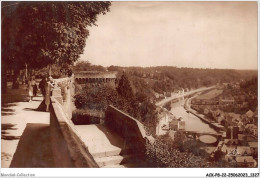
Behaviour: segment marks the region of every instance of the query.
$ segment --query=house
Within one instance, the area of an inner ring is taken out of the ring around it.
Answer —
[[[258,127],[254,124],[247,124],[245,127],[245,128],[247,131],[255,136],[258,136]]]
[[[241,133],[245,131],[245,127],[243,122],[241,121],[240,120],[237,124],[240,134]]]
[[[169,129],[175,131],[181,130],[185,130],[185,121],[181,118],[177,119],[172,119],[169,124]]]
[[[181,118],[178,123],[178,130],[185,130],[185,121]]]
[[[155,97],[158,99],[160,96],[160,94],[155,92],[154,93]]]
[[[242,108],[244,108],[248,107],[248,102],[244,101],[242,104]]]
[[[229,116],[233,117],[232,118],[232,122],[239,123],[237,122],[241,121],[241,115],[240,114],[230,113],[229,112]]]
[[[245,145],[247,144],[247,139],[246,141],[247,138],[245,134],[238,134],[238,142],[239,140],[240,144]]]
[[[257,166],[257,162],[254,160],[252,156],[237,156],[235,159],[237,163],[237,166],[240,167],[255,167]]]
[[[225,120],[225,119],[222,115],[217,117],[217,122],[221,124],[222,123],[224,122],[221,122]]]
[[[228,145],[225,143],[226,141],[225,142],[226,138],[224,141],[223,147],[222,145],[221,150],[221,151],[227,155],[229,155],[234,152],[232,151],[235,150],[235,146],[233,145]]]
[[[256,112],[255,110],[253,118],[253,123],[256,125],[258,125],[258,110],[256,108]]]
[[[251,148],[248,146],[237,146],[237,148],[236,149],[239,155],[246,156],[252,155]]]
[[[171,93],[170,92],[166,92],[166,97],[171,97]]]
[[[258,135],[258,128],[255,124],[252,130],[253,130],[253,135],[257,137]]]
[[[178,129],[178,120],[176,119],[172,119],[174,120],[171,120],[169,124],[169,128],[170,130],[177,131]]]
[[[258,155],[258,142],[248,142],[248,144],[251,150],[252,155]]]
[[[232,118],[233,120],[232,116],[228,115],[227,114],[225,118],[227,126],[232,126]]]
[[[250,109],[246,114],[246,115],[248,118],[252,118],[254,114]]]
[[[233,105],[235,103],[234,99],[221,99],[220,102],[221,105]]]

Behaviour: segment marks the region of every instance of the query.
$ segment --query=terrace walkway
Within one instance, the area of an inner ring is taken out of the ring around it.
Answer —
[[[21,85],[19,89],[11,89],[11,86],[9,84],[7,94],[2,94],[1,117],[1,160],[2,168],[15,167],[53,167],[53,160],[49,138],[49,131],[50,113],[42,111],[38,111],[37,109],[42,101],[42,96],[34,97],[32,102],[28,104],[27,98],[27,94],[25,85]]]

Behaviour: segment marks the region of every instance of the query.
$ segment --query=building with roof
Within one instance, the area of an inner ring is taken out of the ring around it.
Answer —
[[[250,109],[247,113],[246,111],[246,116],[250,118],[252,118],[254,114]]]
[[[252,155],[256,155],[257,157],[258,153],[258,142],[248,142],[248,144],[251,150]]]
[[[256,160],[254,160],[252,156],[237,156],[235,159],[237,163],[237,166],[240,167],[250,167],[252,168],[257,166],[257,164]]]

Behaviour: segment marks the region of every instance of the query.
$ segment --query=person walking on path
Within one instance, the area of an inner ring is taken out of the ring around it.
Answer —
[[[45,99],[46,109],[47,113],[49,111],[50,99],[52,89],[54,86],[52,77],[49,77],[47,82],[45,84]]]
[[[45,75],[40,82],[39,85],[39,87],[43,96],[43,100],[45,97],[45,85],[47,81],[47,77]]]
[[[36,96],[37,96],[37,92],[38,88],[36,81],[35,82],[33,86],[33,95]]]
[[[33,86],[35,82],[31,77],[30,80],[28,82],[27,88],[29,97],[29,101],[27,102],[32,102],[33,94]]]

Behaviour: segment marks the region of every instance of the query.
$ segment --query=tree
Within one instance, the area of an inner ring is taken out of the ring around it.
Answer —
[[[54,63],[61,64],[65,63],[70,65],[77,61],[79,57],[83,52],[86,40],[89,34],[87,27],[95,24],[98,14],[104,14],[109,11],[110,2],[85,2],[7,2],[3,3],[2,12],[2,70],[4,75],[9,68],[18,71],[28,65],[28,68],[41,68]]]
[[[100,65],[94,65],[92,64],[88,61],[78,61],[75,65],[74,67],[73,65],[73,71],[99,71],[103,72],[106,71],[105,67],[104,67]]]
[[[128,78],[125,73],[121,76],[121,77],[118,84],[117,89],[117,91],[120,95],[129,100],[133,99],[134,96],[130,82]]]

